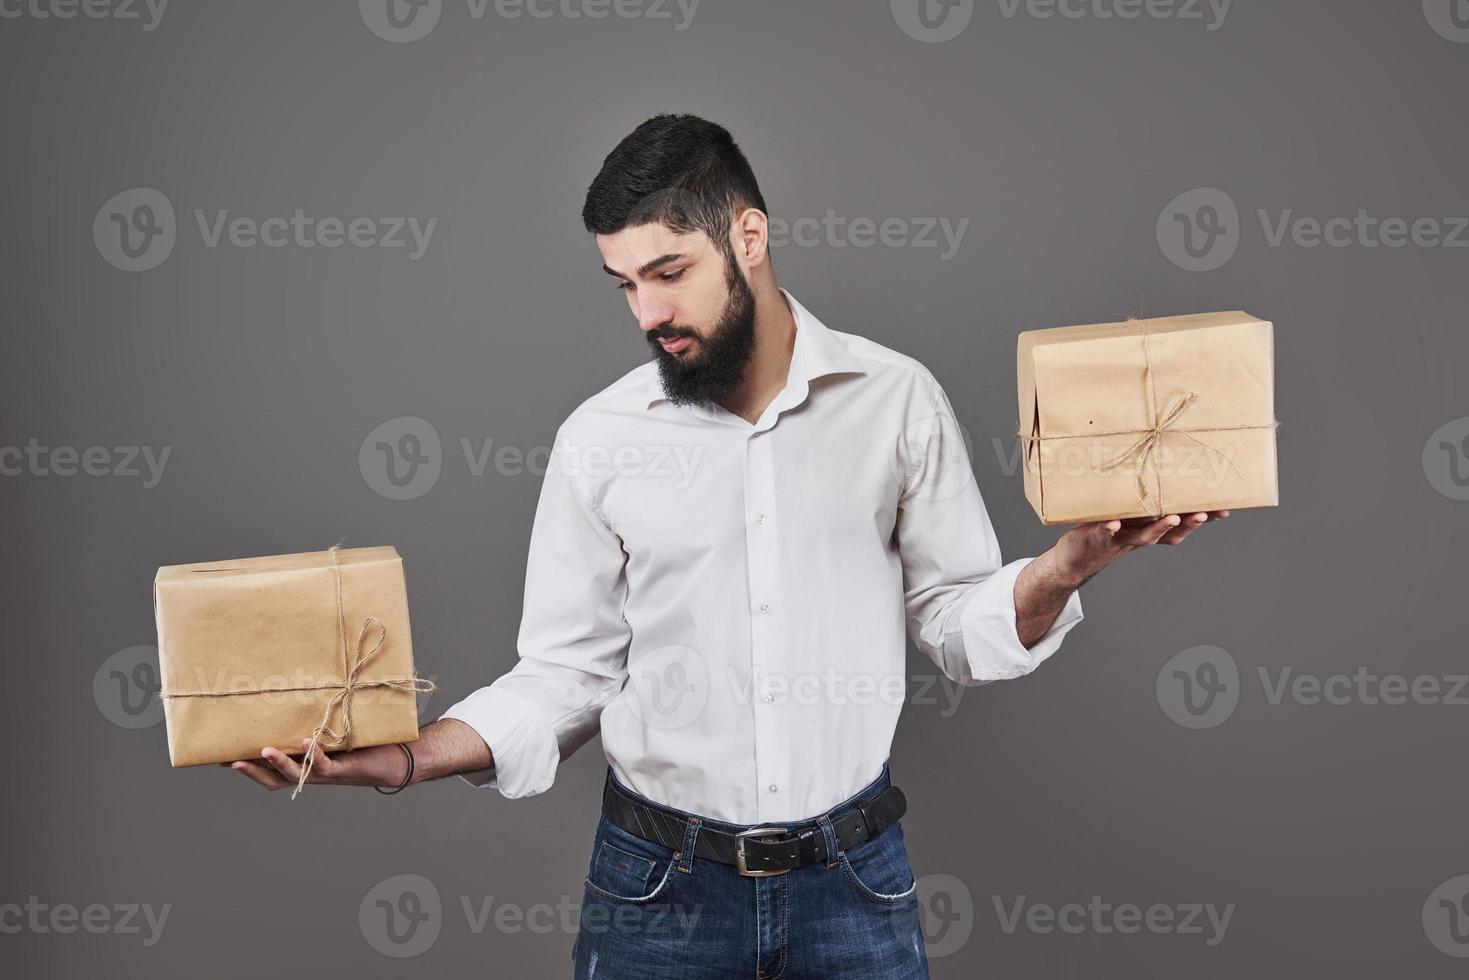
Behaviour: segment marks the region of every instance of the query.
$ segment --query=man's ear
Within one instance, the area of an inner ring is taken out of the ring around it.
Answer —
[[[743,267],[747,270],[757,267],[768,259],[769,236],[768,217],[757,208],[745,208],[737,214],[731,228],[731,243],[735,255]]]

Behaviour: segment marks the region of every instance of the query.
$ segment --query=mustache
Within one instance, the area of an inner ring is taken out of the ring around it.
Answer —
[[[648,332],[646,336],[649,343],[656,343],[661,340],[670,340],[685,336],[697,338],[699,336],[697,332],[689,328],[663,327]]]

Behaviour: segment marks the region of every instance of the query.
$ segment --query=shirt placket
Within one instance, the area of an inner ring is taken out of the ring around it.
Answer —
[[[783,678],[784,663],[781,622],[791,611],[784,608],[779,554],[780,518],[777,496],[775,464],[778,414],[790,401],[791,390],[784,391],[747,436],[745,447],[745,534],[751,608],[751,699],[754,727],[756,794],[756,820],[764,822],[785,809],[782,797],[790,791],[790,740],[782,691],[788,691],[790,678]],[[788,682],[776,688],[777,679]]]

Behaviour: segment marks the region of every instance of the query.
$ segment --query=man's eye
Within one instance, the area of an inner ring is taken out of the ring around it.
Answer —
[[[620,290],[628,290],[633,288],[633,284],[629,282],[624,280],[619,282],[616,287]]]
[[[672,282],[677,280],[682,277],[684,270],[679,270],[664,274],[660,277],[663,282]]]

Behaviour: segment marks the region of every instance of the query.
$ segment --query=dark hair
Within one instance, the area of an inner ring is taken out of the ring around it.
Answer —
[[[682,234],[701,229],[728,257],[733,253],[727,237],[735,211],[750,207],[768,210],[748,161],[726,128],[690,114],[661,114],[642,123],[609,153],[587,192],[582,215],[587,231],[604,235],[656,221]]]

